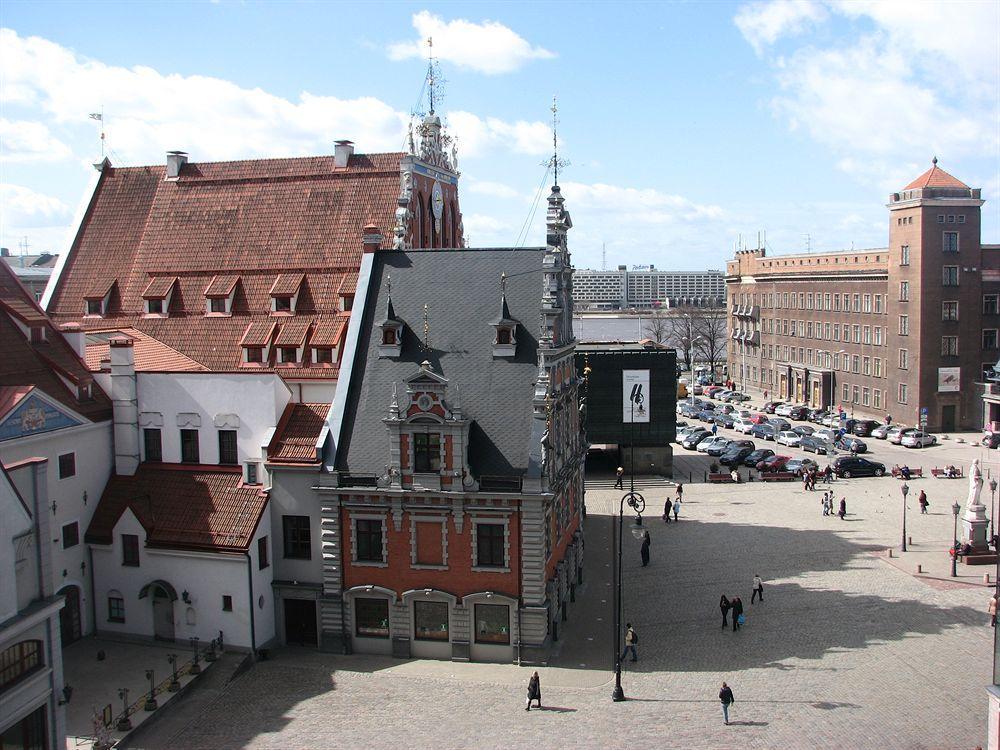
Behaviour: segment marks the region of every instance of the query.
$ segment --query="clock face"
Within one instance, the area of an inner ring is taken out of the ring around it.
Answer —
[[[440,221],[443,213],[444,201],[442,189],[439,182],[435,181],[432,190],[432,209],[436,220]]]

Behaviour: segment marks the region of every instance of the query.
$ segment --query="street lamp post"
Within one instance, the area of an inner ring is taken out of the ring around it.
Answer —
[[[957,522],[961,507],[957,501],[952,505],[953,517],[954,515],[953,538],[953,547],[951,573],[951,577],[957,577],[958,540],[957,535]]]
[[[615,598],[615,685],[612,695],[612,700],[616,702],[624,702],[625,698],[621,683],[622,631],[623,600],[622,593],[623,584],[622,577],[622,532],[624,508],[626,504],[637,513],[637,524],[641,524],[641,514],[645,508],[645,502],[642,495],[631,490],[621,498],[617,533],[617,568]]]
[[[116,730],[120,732],[130,731],[132,728],[132,724],[130,720],[128,710],[129,706],[128,702],[129,688],[118,688],[118,697],[122,700],[123,710],[121,717],[116,724]]]
[[[996,478],[991,478],[989,485],[991,492],[991,506],[990,529],[990,536],[991,542],[995,534],[995,527],[994,520],[996,513],[996,509],[995,505],[996,501],[996,492],[998,485]]]
[[[906,501],[910,487],[904,482],[901,488],[901,491],[903,499],[902,524],[902,551],[907,552],[906,522],[906,512],[907,508]]]
[[[148,669],[144,671],[148,681],[149,679],[150,690],[144,705],[144,710],[148,712],[156,710],[158,706],[155,696],[155,683],[154,670]]]

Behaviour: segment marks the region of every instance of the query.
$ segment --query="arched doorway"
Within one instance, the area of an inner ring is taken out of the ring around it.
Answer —
[[[82,634],[81,603],[80,588],[74,585],[67,585],[57,593],[65,597],[65,605],[60,611],[61,642],[63,647],[78,640]]]
[[[154,639],[172,642],[175,638],[174,603],[177,599],[176,591],[170,583],[160,580],[156,580],[144,586],[140,591],[139,598],[150,596],[152,602]]]

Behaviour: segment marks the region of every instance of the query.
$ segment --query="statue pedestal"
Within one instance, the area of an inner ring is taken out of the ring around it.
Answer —
[[[989,552],[988,533],[989,522],[986,517],[986,506],[981,504],[968,506],[962,521],[963,543],[968,542],[976,552]]]

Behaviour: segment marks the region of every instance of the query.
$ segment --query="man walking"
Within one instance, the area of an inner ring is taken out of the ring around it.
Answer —
[[[725,725],[729,725],[729,710],[731,705],[735,703],[733,692],[726,682],[722,682],[722,687],[719,693],[719,697],[722,707]]]
[[[728,613],[731,607],[731,603],[723,593],[720,599],[720,609],[722,613],[722,627],[724,630],[728,623],[727,620]]]
[[[679,495],[678,497],[674,502],[672,508],[675,522],[678,522],[679,511],[681,504],[681,500]]]
[[[649,531],[644,531],[641,547],[641,555],[642,567],[648,566],[650,555],[650,547],[651,541]]]
[[[530,711],[532,699],[537,701],[537,708],[541,709],[540,679],[537,671],[535,671],[530,678],[527,689],[526,711]]]
[[[626,623],[625,642],[625,647],[620,658],[620,661],[624,661],[627,654],[631,653],[631,662],[637,662],[637,653],[636,648],[638,640],[636,633],[631,624],[632,623]]]
[[[735,597],[732,601],[731,605],[732,613],[732,626],[733,632],[736,632],[740,627],[739,619],[743,613],[743,606],[740,597]]]
[[[840,501],[838,515],[843,522],[847,513],[846,498],[842,497]]]
[[[758,597],[762,603],[763,599],[763,587],[762,580],[756,572],[753,577],[753,591],[751,601],[752,605]]]
[[[667,498],[664,504],[664,511],[663,518],[666,524],[670,524],[670,517],[672,505],[671,499]]]
[[[926,494],[922,489],[918,497],[918,501],[921,510],[921,514],[927,514],[929,502],[928,502]]]
[[[624,471],[623,467],[619,466],[616,471],[616,480],[615,489],[623,489],[623,479]]]

